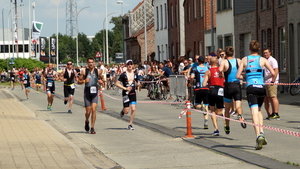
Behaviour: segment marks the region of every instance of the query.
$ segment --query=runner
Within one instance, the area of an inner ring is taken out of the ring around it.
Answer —
[[[52,110],[52,106],[54,98],[55,90],[55,80],[58,80],[58,76],[57,72],[53,70],[53,64],[51,63],[50,62],[44,72],[43,77],[44,75],[44,84],[46,84],[47,101],[47,108],[48,110]]]
[[[73,62],[69,61],[67,63],[67,68],[63,70],[61,74],[60,75],[60,81],[61,79],[64,83],[64,98],[65,96],[64,102],[65,106],[69,100],[68,113],[72,113],[71,109],[72,109],[73,100],[73,96],[75,92],[75,83],[74,85],[75,80],[78,81],[77,71],[72,67],[72,63]]]
[[[209,98],[209,89],[207,86],[207,84],[203,85],[204,77],[205,77],[205,73],[208,69],[208,67],[206,66],[204,66],[205,58],[204,56],[200,56],[199,58],[198,56],[198,66],[192,70],[191,75],[190,85],[188,86],[194,86],[193,81],[195,77],[196,81],[196,86],[194,90],[195,100],[195,108],[205,112],[208,112]],[[204,115],[204,129],[208,129],[208,114],[206,113],[202,115]]]
[[[116,84],[116,86],[123,90],[122,94],[123,98],[123,108],[120,113],[120,116],[123,117],[124,115],[129,113],[129,107],[131,108],[131,112],[130,119],[128,127],[129,130],[134,130],[134,128],[132,125],[135,116],[136,108],[136,104],[137,99],[136,97],[136,93],[135,88],[136,90],[136,85],[140,86],[140,82],[138,80],[138,75],[135,73],[134,72],[133,61],[131,60],[127,60],[126,63],[127,67],[126,71],[121,74]]]
[[[23,79],[23,81],[25,90],[25,94],[28,101],[29,98],[29,93],[31,88],[30,85],[30,77],[31,75],[29,71],[28,72],[28,68],[24,68],[25,72],[24,70]]]
[[[261,112],[261,107],[264,101],[264,97],[266,96],[266,92],[264,83],[263,70],[265,66],[270,72],[272,76],[272,83],[274,83],[276,79],[275,72],[266,59],[258,55],[258,51],[260,50],[260,45],[258,41],[252,40],[249,45],[249,47],[251,54],[248,56],[243,58],[240,66],[237,73],[236,78],[240,78],[243,70],[247,71],[245,75],[246,79],[247,85],[246,91],[247,89],[247,98],[251,113],[252,113],[252,119],[253,123],[259,125],[263,125],[263,116]],[[256,147],[255,145],[256,150],[262,149],[262,146],[267,144],[263,130],[263,128],[255,125],[254,128],[256,136]]]
[[[24,68],[22,67],[20,67],[18,72],[20,84],[23,91],[24,88],[24,77],[23,79],[24,73]]]
[[[10,73],[10,80],[11,90],[14,90],[15,78],[15,70],[12,66]]]
[[[212,114],[216,114],[222,116],[222,111],[224,107],[223,98],[223,97],[224,77],[219,73],[218,61],[217,57],[211,57],[210,62],[211,68],[207,71],[206,71],[204,80],[202,85],[205,86],[207,86],[208,81],[209,83],[210,87],[209,97],[209,101],[210,109]],[[213,115],[211,117],[214,128],[214,132],[211,134],[214,136],[219,136],[218,124],[217,123],[217,117]]]
[[[225,112],[225,117],[230,118],[230,114],[229,112],[231,107],[233,107],[232,104],[235,104],[235,110],[237,113],[238,120],[243,121],[244,121],[242,114],[241,104],[242,98],[241,85],[239,79],[236,78],[236,74],[240,64],[241,60],[234,57],[234,50],[232,46],[228,46],[225,50],[226,54],[226,59],[224,58],[221,62],[219,69],[220,72],[224,72],[225,80],[224,94]],[[230,134],[230,128],[229,124],[230,120],[225,120],[226,123],[224,127],[226,134]],[[242,128],[247,128],[246,123],[241,123]],[[232,102],[233,99],[236,102]]]
[[[87,59],[88,65],[86,69],[82,69],[78,82],[78,84],[85,84],[84,93],[84,102],[86,110],[85,117],[85,129],[88,133],[89,130],[92,134],[96,134],[95,129],[96,114],[96,110],[98,102],[98,83],[103,85],[103,78],[102,73],[100,69],[95,68],[95,61],[93,57]],[[91,115],[91,130],[89,124],[89,119]]]
[[[37,66],[36,68],[35,66],[34,72],[32,76],[35,80],[36,86],[36,90],[38,94],[40,91],[41,85],[41,81],[42,73]]]

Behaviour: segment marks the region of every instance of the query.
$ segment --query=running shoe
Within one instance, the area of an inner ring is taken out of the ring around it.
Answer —
[[[128,129],[130,130],[134,130],[134,127],[130,124],[129,126],[128,124]]]
[[[90,134],[96,134],[95,130],[93,129],[95,128],[91,128],[90,132],[92,133]]]
[[[204,129],[209,129],[207,124],[206,126],[204,123]]]
[[[204,129],[208,129],[208,120],[206,119],[204,119]]]
[[[271,120],[280,120],[280,117],[278,113],[272,113],[272,115],[268,118]]]
[[[230,134],[230,127],[225,125],[224,128],[224,130],[226,134]]]
[[[240,122],[241,122],[243,123],[240,123],[242,128],[244,128],[244,130],[247,126],[247,124],[243,122],[246,122],[245,121],[242,115],[240,114],[238,114],[237,117]]]
[[[90,131],[89,122],[85,122],[85,129],[88,133],[89,129]]]
[[[68,113],[72,114],[72,111],[70,110],[68,110]]]
[[[66,105],[68,101],[66,100],[64,100],[64,104]]]
[[[219,130],[217,130],[213,132],[212,135],[215,136],[219,136]]]
[[[257,150],[261,150],[263,145],[264,145],[265,141],[265,140],[264,136],[260,135],[259,135],[256,140],[256,144],[255,149]]]
[[[50,105],[48,103],[47,108],[49,111],[50,109]]]
[[[53,110],[52,105],[50,105],[49,108],[49,110]]]
[[[124,115],[124,114],[123,110],[121,110],[120,115],[121,119]]]

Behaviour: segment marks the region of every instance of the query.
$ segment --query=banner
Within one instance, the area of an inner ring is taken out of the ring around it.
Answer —
[[[31,43],[31,53],[30,51],[31,57],[36,57],[36,44],[35,43]]]
[[[52,37],[50,37],[50,44],[49,42],[50,46],[50,56],[52,57],[56,57],[56,38]]]
[[[32,43],[38,44],[36,43],[38,43],[38,39],[40,35],[42,29],[43,23],[34,21],[31,23],[33,24],[32,29]]]
[[[40,37],[40,55],[41,57],[45,57],[46,55],[46,37]]]
[[[95,57],[102,57],[102,55],[100,51],[97,51]]]

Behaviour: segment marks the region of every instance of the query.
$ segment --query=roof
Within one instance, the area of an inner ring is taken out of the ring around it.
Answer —
[[[131,37],[136,37],[144,33],[144,29],[141,29],[140,31],[132,35]],[[149,30],[153,27],[154,27],[154,23],[150,24],[152,25],[147,26],[146,30],[148,31]]]
[[[133,12],[139,8],[144,2],[144,0],[138,4],[131,12]]]

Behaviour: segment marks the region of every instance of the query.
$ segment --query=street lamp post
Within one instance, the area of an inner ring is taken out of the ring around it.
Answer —
[[[146,0],[144,0],[144,36],[145,42],[144,43],[145,47],[144,45],[145,51],[145,61],[147,61],[147,22],[146,7]]]
[[[106,49],[105,51],[106,45],[104,44],[106,44],[104,40],[104,32],[103,35],[103,41],[102,39],[103,43],[103,53],[104,55],[103,59],[104,57],[103,62],[105,58],[105,53]],[[117,13],[119,12],[114,12],[109,14],[104,18],[103,25],[103,30],[104,28],[104,22],[105,22],[107,17],[113,14]]]
[[[109,56],[107,55],[109,55],[108,46],[108,20],[106,19],[106,62],[108,65],[109,61],[108,60]],[[108,13],[107,6],[107,0],[106,1],[106,17],[107,19],[107,11]]]
[[[118,0],[117,3],[117,4],[121,4],[121,15],[123,15],[123,1],[122,0]]]
[[[79,11],[76,16],[76,29],[77,27],[76,31],[77,29],[76,43],[76,64],[78,67],[78,16],[83,9],[89,8],[92,6],[89,6],[85,7],[80,10]]]
[[[5,40],[4,36],[5,38],[4,29],[4,8],[10,4],[5,5],[2,9],[2,22],[3,36],[3,44],[4,48],[3,46],[4,51],[4,59],[6,54],[5,53],[6,53],[5,49],[6,51],[5,46]]]
[[[56,64],[57,68],[57,72],[58,70],[58,63],[59,65],[58,58],[59,58],[58,55],[59,49],[58,34],[58,7],[61,1],[62,0],[59,0],[58,4],[57,5],[57,11],[56,9],[57,15],[56,13],[57,17],[57,23],[56,27],[57,25],[56,30],[56,60],[57,66]]]
[[[125,35],[124,31],[125,29],[123,23],[123,3],[125,3],[121,0],[118,0],[117,3],[117,4],[121,4],[121,14],[122,28],[122,41],[123,49],[122,47],[123,51],[122,50],[123,54],[123,59],[122,57],[123,61],[124,62],[125,62],[125,58],[124,60],[125,56],[124,39],[125,39],[124,35]]]

